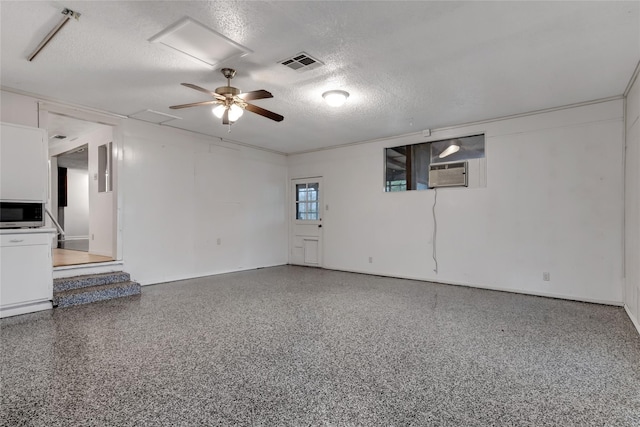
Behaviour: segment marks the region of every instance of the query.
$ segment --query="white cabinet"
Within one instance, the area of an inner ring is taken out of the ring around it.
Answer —
[[[53,288],[51,250],[51,238],[56,230],[45,228],[37,229],[2,230],[0,236],[0,317],[4,317],[52,308]]]
[[[43,129],[27,127],[13,124],[1,123],[0,131],[0,199],[5,200],[37,201],[46,202],[48,193],[48,149],[46,131]]]

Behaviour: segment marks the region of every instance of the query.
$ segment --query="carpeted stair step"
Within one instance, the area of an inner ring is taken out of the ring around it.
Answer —
[[[90,286],[54,292],[53,305],[60,308],[112,299],[122,297],[141,294],[141,287],[139,283],[131,281],[124,281],[126,282],[110,283]]]
[[[125,272],[112,272],[110,273],[106,273],[91,275],[78,276],[66,278],[59,278],[54,280],[53,287],[54,293],[62,291],[109,284],[128,282],[131,280],[129,274]]]

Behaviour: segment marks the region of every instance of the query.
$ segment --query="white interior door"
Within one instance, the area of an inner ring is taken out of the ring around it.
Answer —
[[[322,185],[322,177],[298,179],[292,180],[292,211],[290,264],[322,267],[322,237],[323,233],[322,224],[322,196],[323,192]]]

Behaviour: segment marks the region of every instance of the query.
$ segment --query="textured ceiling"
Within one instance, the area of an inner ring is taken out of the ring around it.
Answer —
[[[127,116],[148,109],[182,117],[166,124],[286,153],[292,153],[413,132],[598,99],[622,94],[640,58],[640,2],[363,2],[317,2],[91,1],[70,2],[0,1],[1,87]],[[254,52],[244,57],[228,61],[213,70],[148,39],[187,15]],[[218,70],[222,65],[238,69],[233,84],[244,91],[267,89],[275,96],[254,103],[285,116],[280,124],[248,112],[229,130],[204,107],[170,111],[170,105],[208,100],[206,95],[179,85],[186,81],[212,90],[225,82]],[[25,59],[62,16],[64,6],[82,14],[79,21],[71,20],[31,63]],[[296,72],[276,62],[304,50],[326,65],[306,72]],[[351,95],[346,105],[337,110],[324,104],[320,94],[329,89],[346,89]]]
[[[77,119],[72,117],[50,113],[47,117],[48,121],[44,127],[48,130],[49,136],[49,143],[51,147],[69,141],[73,142],[80,137],[90,134],[106,127],[105,125]],[[51,138],[55,135],[65,136],[64,139]]]
[[[86,143],[84,146],[78,147],[71,151],[57,156],[57,166],[72,169],[80,169],[86,171],[88,168],[88,146]]]

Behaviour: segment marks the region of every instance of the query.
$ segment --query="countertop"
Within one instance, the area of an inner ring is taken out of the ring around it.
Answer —
[[[47,233],[54,234],[58,231],[54,228],[44,227],[37,228],[31,228],[9,229],[0,229],[0,235],[19,234],[30,234]]]

